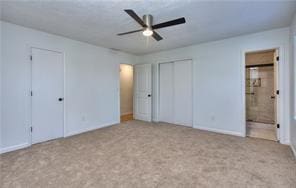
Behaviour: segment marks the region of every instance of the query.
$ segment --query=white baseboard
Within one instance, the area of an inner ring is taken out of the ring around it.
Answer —
[[[295,158],[296,160],[296,148],[291,144],[290,146],[293,152]]]
[[[94,127],[90,127],[76,131],[71,132],[64,135],[66,136],[63,137],[67,137],[79,134],[90,131],[105,127],[111,126],[117,124],[119,124],[119,122],[111,122],[111,123],[95,126]],[[24,143],[16,145],[3,148],[0,148],[0,154],[1,154],[17,150],[25,148],[31,146],[31,144],[27,143]]]
[[[206,127],[198,125],[194,125],[193,128],[194,128],[207,131],[218,133],[230,135],[244,137],[244,134],[243,133],[231,131],[218,129]]]
[[[158,119],[152,119],[152,122],[158,123],[159,122]]]
[[[25,148],[30,146],[30,144],[28,143],[24,143],[16,145],[3,148],[0,149],[0,154],[1,154],[17,150]]]
[[[281,138],[279,142],[284,145],[290,145],[290,142],[287,140],[283,140]]]
[[[89,127],[75,131],[69,132],[71,133],[66,133],[64,137],[67,137],[83,133],[91,131],[102,128],[110,126],[121,123],[117,121],[115,122],[113,122],[105,124],[97,125],[98,126]]]

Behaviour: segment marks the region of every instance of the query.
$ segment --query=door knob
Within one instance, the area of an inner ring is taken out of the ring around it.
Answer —
[[[57,100],[62,101],[63,101],[63,98],[60,98]]]
[[[151,94],[148,94],[148,97],[151,97]]]

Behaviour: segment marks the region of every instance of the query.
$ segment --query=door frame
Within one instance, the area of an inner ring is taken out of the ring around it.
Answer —
[[[195,94],[194,83],[194,62],[192,58],[186,58],[184,59],[171,60],[167,61],[161,62],[156,63],[157,67],[155,76],[156,90],[155,92],[156,96],[153,103],[151,103],[156,105],[155,108],[152,106],[152,113],[153,121],[155,122],[159,122],[160,110],[160,65],[166,63],[171,63],[179,61],[183,61],[190,60],[192,64],[192,125],[189,127],[194,128],[194,124],[195,120],[194,113],[195,108],[194,107],[195,101],[194,92]],[[154,91],[151,92],[154,93]]]
[[[276,113],[277,117],[277,122],[274,124],[280,124],[279,132],[278,136],[279,136],[278,140],[280,143],[284,143],[284,125],[285,127],[284,120],[284,88],[283,90],[284,85],[284,81],[285,79],[283,78],[284,72],[284,50],[283,46],[268,46],[266,47],[254,48],[243,50],[241,54],[242,58],[241,69],[241,85],[243,109],[242,110],[242,123],[243,127],[242,134],[245,138],[247,135],[246,112],[246,98],[245,91],[246,93],[245,84],[246,75],[245,73],[246,69],[245,67],[246,63],[245,58],[247,53],[260,51],[271,50],[278,50],[278,56],[280,57],[278,62],[277,71],[277,80],[278,86],[277,90],[281,91],[280,92],[280,93],[277,97]]]
[[[66,72],[65,57],[65,53],[61,51],[38,47],[32,46],[30,46],[30,57],[33,57],[33,52],[32,54],[33,49],[45,50],[62,54],[63,58],[63,98],[64,98],[63,103],[63,135],[64,139],[66,137],[65,132],[66,134],[66,102],[67,100],[65,96],[66,96],[66,81],[65,83],[66,77]],[[29,95],[30,99],[29,100],[30,106],[30,110],[29,114],[30,114],[28,129],[29,137],[29,146],[32,146],[33,144],[33,138],[32,140],[33,132],[32,133],[31,130],[33,119],[33,114],[32,110],[33,106],[32,104],[33,100],[31,94],[33,84],[32,76],[33,72],[32,59],[30,59],[30,80]]]

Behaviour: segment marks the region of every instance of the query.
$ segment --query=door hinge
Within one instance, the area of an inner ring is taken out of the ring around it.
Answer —
[[[33,131],[33,127],[31,125],[30,130],[32,133]]]
[[[33,58],[31,54],[30,57],[31,62]]]
[[[279,56],[278,57],[277,55],[276,60],[279,61]]]
[[[279,95],[280,91],[278,90],[277,89],[276,94]]]
[[[277,124],[277,128],[280,128],[280,124]]]

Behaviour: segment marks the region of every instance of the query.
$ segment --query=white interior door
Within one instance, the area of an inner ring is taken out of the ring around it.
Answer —
[[[152,71],[151,64],[145,64],[141,65],[135,65],[134,68],[134,115],[134,119],[146,121],[151,121],[151,117],[152,113],[151,112],[151,101],[152,103],[151,96],[152,91],[151,84],[151,77]]]
[[[169,63],[164,63],[160,64],[159,71],[160,72],[159,77],[159,83],[160,87],[159,96],[159,103],[160,101],[159,108],[159,121],[171,123],[175,123],[174,118],[174,70],[174,66],[173,62]]]
[[[183,61],[178,61],[174,62],[174,107],[175,105],[174,112],[174,116],[175,124],[177,124],[187,126],[192,126],[192,107],[193,109],[192,100],[192,91],[193,93],[192,86],[192,61],[190,60],[185,60]]]
[[[185,60],[183,61],[178,61],[170,63],[166,63],[160,64],[159,71],[160,75],[159,76],[159,111],[159,121],[177,124],[187,126],[192,126],[193,122],[192,117],[193,110],[192,97],[192,60]]]
[[[61,137],[63,137],[64,121],[64,109],[63,105],[64,87],[64,75],[63,54],[58,52],[47,50],[32,48],[32,144],[37,143]]]

